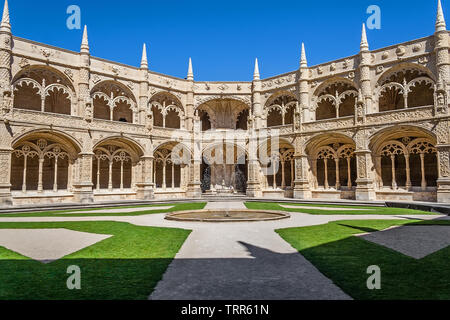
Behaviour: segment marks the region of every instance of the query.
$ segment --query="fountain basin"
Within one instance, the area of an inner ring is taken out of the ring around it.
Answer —
[[[225,210],[204,210],[186,211],[170,213],[166,215],[165,219],[174,221],[197,222],[249,222],[268,221],[272,221],[290,218],[290,213],[278,211],[257,210],[235,209]]]

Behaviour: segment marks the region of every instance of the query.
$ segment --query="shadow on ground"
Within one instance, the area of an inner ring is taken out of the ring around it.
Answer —
[[[388,248],[354,236],[362,232],[374,232],[384,230],[393,226],[445,225],[450,227],[450,221],[441,220],[412,222],[408,221],[350,221],[332,222],[325,225],[278,230],[277,232],[325,275],[340,287],[344,291],[355,299],[366,300],[450,300],[450,274],[448,270],[448,263],[450,259],[450,246],[433,253],[421,259],[415,259]],[[381,290],[368,290],[367,281],[371,274],[367,273],[368,267],[374,265],[379,266],[381,270]]]

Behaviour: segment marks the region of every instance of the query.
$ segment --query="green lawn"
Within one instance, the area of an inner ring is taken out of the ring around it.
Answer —
[[[368,214],[381,215],[435,215],[435,213],[410,209],[397,208],[381,207],[350,206],[314,204],[315,203],[307,204],[283,203],[261,202],[246,202],[245,204],[248,209],[257,209],[269,210],[293,212],[298,212],[316,215],[364,215]],[[350,211],[340,210],[333,211],[327,210],[313,209],[301,208],[304,207],[314,207],[337,208],[362,209],[372,209],[370,210],[348,210]],[[298,209],[294,208],[286,208],[279,206],[281,205],[298,206]]]
[[[114,236],[89,247],[46,265],[18,254],[0,246],[0,300],[84,300],[123,299],[128,300],[147,299],[188,236],[191,232],[186,230],[135,226],[127,223],[113,222],[60,222],[56,223],[0,223],[0,229],[21,229],[62,228],[84,232],[113,235]],[[78,265],[81,269],[81,290],[68,290],[66,284],[68,277],[67,268],[72,265]]]
[[[325,225],[277,230],[280,236],[288,242],[345,292],[356,299],[369,300],[409,300],[450,299],[450,274],[449,270],[450,252],[450,246],[422,259],[417,260],[401,254],[393,250],[377,245],[354,236],[358,234],[383,230],[392,226],[409,224],[420,225],[450,225],[450,221],[377,221],[342,221],[329,223]],[[368,290],[366,284],[368,277],[367,268],[372,265],[378,265],[381,269],[381,290]]]
[[[8,214],[0,214],[0,218],[17,217],[75,217],[98,216],[100,217],[105,216],[111,217],[118,216],[136,216],[159,213],[165,213],[178,211],[193,210],[199,210],[203,209],[206,205],[206,203],[180,203],[172,204],[168,203],[166,204],[158,205],[136,206],[110,207],[112,208],[83,209],[67,210],[53,211],[43,212]],[[142,211],[127,213],[96,213],[96,211],[101,211],[109,209],[124,209],[127,208],[142,208]],[[175,207],[168,209],[154,210],[155,207],[168,206],[172,205]],[[66,213],[78,212],[82,212],[89,211],[89,213],[80,213],[68,214]]]

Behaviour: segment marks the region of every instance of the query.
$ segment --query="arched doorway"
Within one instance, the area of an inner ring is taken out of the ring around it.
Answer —
[[[377,134],[372,138],[370,146],[372,150],[375,168],[375,178],[378,198],[382,201],[386,197],[409,197],[408,199],[420,201],[436,201],[437,194],[438,164],[436,144],[435,138],[424,129],[409,126],[403,127],[389,128]]]
[[[24,137],[14,144],[11,168],[11,191],[21,191],[23,194],[37,192],[37,193],[50,192],[57,193],[61,191],[67,192],[71,189],[73,181],[73,169],[80,150],[78,146],[68,138],[60,134],[53,132],[34,132]]]
[[[224,144],[216,144],[212,146],[208,146],[203,153],[203,158],[201,166],[201,174],[202,192],[207,193],[213,193],[232,194],[234,193],[245,194],[247,189],[248,167],[247,155],[244,149],[234,144],[222,143]]]
[[[143,151],[134,143],[125,139],[119,138],[112,138],[104,141],[97,145],[94,149],[94,156],[92,169],[93,171],[93,179],[94,189],[96,192],[109,191],[109,192],[116,191],[121,192],[133,190],[137,181],[137,174],[135,171]]]

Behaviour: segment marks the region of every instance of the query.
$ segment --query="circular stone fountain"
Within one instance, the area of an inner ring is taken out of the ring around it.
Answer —
[[[255,210],[235,209],[225,210],[205,210],[185,211],[166,214],[165,219],[175,221],[198,222],[246,222],[269,221],[291,218],[288,213],[277,211]]]

